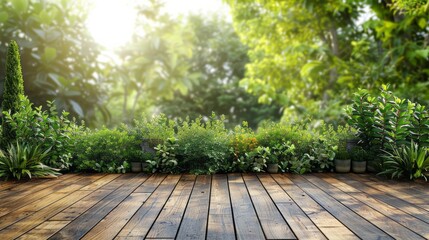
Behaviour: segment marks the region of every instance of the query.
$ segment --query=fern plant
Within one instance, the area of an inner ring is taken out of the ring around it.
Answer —
[[[19,180],[24,177],[32,178],[32,176],[39,177],[47,177],[45,176],[54,177],[60,175],[57,169],[52,168],[43,164],[42,161],[49,155],[50,149],[44,151],[38,146],[29,145],[16,142],[16,144],[11,144],[5,152],[0,150],[0,177],[4,177],[6,180],[12,177]]]
[[[384,161],[383,164],[384,171],[380,172],[379,174],[389,175],[393,178],[399,178],[407,176],[411,179],[424,178],[427,182],[427,172],[429,169],[429,149],[426,147],[420,147],[416,142],[411,141],[410,145],[403,145],[399,147],[392,146],[392,150],[388,152],[389,151],[384,151],[384,155],[382,157]]]

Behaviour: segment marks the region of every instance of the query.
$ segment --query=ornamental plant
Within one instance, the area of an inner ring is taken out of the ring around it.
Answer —
[[[2,110],[8,112],[12,115],[19,111],[20,105],[20,99],[24,94],[23,78],[22,73],[21,65],[20,61],[19,48],[16,42],[12,40],[9,45],[6,60],[6,75],[4,83],[4,90],[2,106]],[[2,137],[1,142],[5,145],[12,142],[16,139],[16,132],[12,127],[7,121],[2,121]]]
[[[79,135],[83,129],[76,124],[68,119],[68,112],[58,113],[54,102],[47,102],[47,111],[41,107],[34,107],[27,97],[23,96],[22,95],[20,103],[21,106],[18,112],[11,115],[9,111],[4,113],[4,120],[16,134],[16,139],[21,142],[25,142],[32,145],[39,145],[43,149],[50,149],[50,154],[43,159],[43,163],[49,166],[64,170],[68,169],[71,164],[71,152],[73,152],[75,143],[74,138],[75,135]]]

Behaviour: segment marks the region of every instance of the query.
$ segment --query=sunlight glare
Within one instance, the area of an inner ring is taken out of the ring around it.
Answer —
[[[133,6],[132,1],[116,0],[93,0],[94,6],[89,15],[87,25],[89,30],[95,41],[107,48],[113,49],[122,46],[131,40],[134,29],[135,19],[137,14]]]

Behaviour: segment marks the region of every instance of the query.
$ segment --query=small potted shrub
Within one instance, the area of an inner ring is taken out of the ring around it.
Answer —
[[[273,155],[270,155],[267,159],[267,172],[270,173],[277,173],[279,169],[278,160],[277,156]]]
[[[131,168],[131,172],[140,172],[142,171],[142,167],[143,153],[141,150],[131,150],[127,152],[126,158],[130,163]]]
[[[351,153],[352,165],[352,171],[355,173],[364,173],[366,170],[367,160],[366,162],[367,156],[366,152],[364,149],[360,148],[354,148]]]
[[[336,172],[341,173],[345,173],[350,172],[351,166],[351,161],[350,154],[344,149],[345,150],[340,150],[336,153],[334,163],[335,161],[335,168]]]

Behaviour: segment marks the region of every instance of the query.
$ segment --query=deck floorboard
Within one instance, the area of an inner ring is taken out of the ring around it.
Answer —
[[[134,174],[67,174],[56,179],[39,179],[19,182],[9,181],[0,183],[0,239],[190,239],[398,239],[429,239],[429,183],[386,180],[371,174],[336,174],[332,173],[300,175],[284,174],[237,174],[202,175]]]

